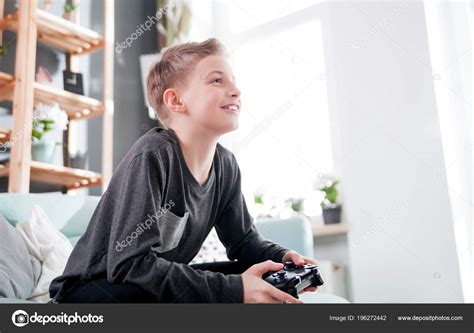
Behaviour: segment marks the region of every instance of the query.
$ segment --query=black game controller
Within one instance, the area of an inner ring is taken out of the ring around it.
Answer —
[[[276,272],[268,272],[261,277],[267,282],[276,287],[276,288],[285,292],[298,299],[298,293],[302,290],[310,286],[319,286],[324,284],[324,283],[320,275],[318,266],[307,264],[299,266],[290,261],[285,262],[284,268]]]

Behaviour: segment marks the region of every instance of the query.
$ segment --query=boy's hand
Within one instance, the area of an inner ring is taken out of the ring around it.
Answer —
[[[262,275],[270,271],[277,271],[283,268],[284,265],[280,263],[276,263],[268,259],[267,261],[254,265],[247,269],[242,275],[244,294],[244,303],[295,303],[302,304],[302,301],[276,288],[272,285],[262,279]]]
[[[314,259],[302,256],[297,252],[295,251],[288,251],[284,256],[282,260],[283,263],[290,261],[297,265],[303,265],[306,263],[308,264],[319,265],[318,261]],[[317,291],[318,287],[310,286],[306,288],[299,292],[300,294],[306,292],[313,292]]]

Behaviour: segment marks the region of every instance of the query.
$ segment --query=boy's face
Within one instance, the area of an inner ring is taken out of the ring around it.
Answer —
[[[234,78],[231,69],[224,56],[218,55],[211,55],[199,61],[190,75],[187,80],[187,85],[181,92],[181,96],[186,108],[186,114],[188,118],[192,123],[213,135],[221,135],[236,129],[238,126],[238,121],[240,110],[240,92],[236,87]]]

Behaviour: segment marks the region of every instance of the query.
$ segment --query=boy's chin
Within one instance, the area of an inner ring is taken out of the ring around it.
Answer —
[[[237,121],[235,121],[226,128],[226,132],[225,133],[231,132],[237,130],[239,126],[239,122]]]
[[[215,127],[218,134],[221,135],[237,130],[239,126],[239,122],[237,121],[233,122],[224,124],[221,124]]]

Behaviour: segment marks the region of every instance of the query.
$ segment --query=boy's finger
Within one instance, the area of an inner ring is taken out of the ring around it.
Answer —
[[[314,292],[318,290],[318,287],[312,286],[308,286],[310,287],[306,287],[305,289],[299,291],[298,294],[302,294],[306,292]]]
[[[270,295],[281,303],[286,303],[303,304],[303,301],[299,300],[292,296],[291,295],[279,290],[272,286],[269,290]]]
[[[290,260],[297,265],[303,265],[305,262],[302,256],[300,255],[296,252],[290,252],[288,258],[286,258]]]
[[[277,299],[273,297],[269,296],[269,298],[266,303],[273,304],[282,304],[280,303],[282,302]]]
[[[319,262],[316,260],[311,258],[305,257],[303,257],[304,261],[307,263],[315,265],[319,265]]]

